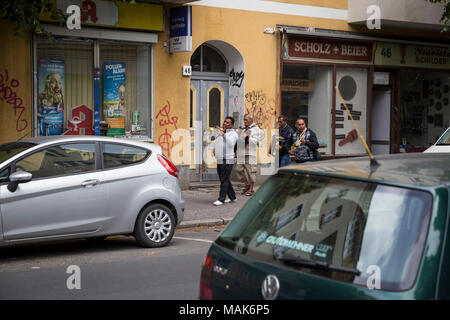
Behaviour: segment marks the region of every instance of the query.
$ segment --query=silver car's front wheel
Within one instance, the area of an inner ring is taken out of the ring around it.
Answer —
[[[136,239],[139,244],[145,247],[161,247],[166,245],[170,241],[173,236],[175,228],[175,220],[173,214],[169,208],[161,204],[153,204],[142,211],[137,219],[134,234]]]

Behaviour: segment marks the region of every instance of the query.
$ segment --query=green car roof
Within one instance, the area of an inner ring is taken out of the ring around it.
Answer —
[[[279,172],[294,171],[308,173],[321,174],[329,176],[347,177],[351,178],[412,186],[417,186],[428,187],[446,184],[450,184],[450,153],[407,153],[405,154],[377,155],[375,158],[379,165],[371,167],[369,157],[359,157],[311,162],[303,164],[293,164],[289,166],[281,168]]]

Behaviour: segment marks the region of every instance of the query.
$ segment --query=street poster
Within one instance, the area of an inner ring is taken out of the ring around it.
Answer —
[[[38,60],[38,93],[38,121],[39,135],[42,136],[59,135],[63,133],[64,123],[64,86],[65,64],[63,59],[51,58],[43,58]]]
[[[107,134],[109,136],[120,136],[125,134],[125,120],[127,116],[127,109],[125,101],[126,81],[126,67],[124,62],[105,62],[103,68],[103,101],[104,115],[109,127]],[[123,118],[121,119],[111,119],[113,118]]]

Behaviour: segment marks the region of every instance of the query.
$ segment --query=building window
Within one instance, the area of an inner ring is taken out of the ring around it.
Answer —
[[[450,78],[449,73],[430,71],[401,70],[400,73],[401,98],[400,107],[400,143],[402,151],[411,152],[419,152],[424,150],[436,142],[436,141],[450,125]]]
[[[193,109],[193,90],[191,87],[190,92],[190,128],[193,128],[193,117],[194,116]]]
[[[194,50],[196,51],[192,54],[191,61],[192,71],[203,72],[210,72],[223,73],[227,72],[227,65],[226,61],[220,53],[214,48],[208,45],[204,44]]]
[[[101,131],[101,135],[116,136],[135,134],[151,137],[151,122],[152,118],[151,97],[151,46],[147,44],[142,44],[70,38],[61,40],[56,43],[41,39],[36,39],[36,64],[37,77],[36,81],[37,95],[37,135],[79,134],[84,135],[95,135],[94,119],[95,109],[95,90],[98,89],[101,120],[109,126]],[[99,80],[95,79],[94,57],[97,53],[99,57]]]
[[[209,91],[208,98],[208,127],[212,128],[216,127],[221,126],[222,104],[223,99],[222,94],[222,93],[218,88],[214,87]]]

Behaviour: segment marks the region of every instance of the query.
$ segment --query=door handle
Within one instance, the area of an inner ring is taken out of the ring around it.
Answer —
[[[90,179],[92,180],[87,180],[82,183],[81,186],[86,187],[91,187],[97,185],[97,183],[100,181],[96,179]]]

